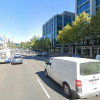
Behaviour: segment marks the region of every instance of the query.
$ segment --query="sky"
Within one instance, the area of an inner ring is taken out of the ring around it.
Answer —
[[[50,18],[57,14],[60,14],[64,12],[65,11],[74,12],[75,14],[75,0],[0,0],[0,34],[7,37],[12,41],[14,41],[14,43],[17,43],[30,41],[30,40],[33,36],[37,36],[41,37],[42,35],[42,25],[47,22]],[[12,16],[14,17],[11,17]]]

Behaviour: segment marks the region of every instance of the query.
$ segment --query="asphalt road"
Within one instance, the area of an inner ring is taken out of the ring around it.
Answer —
[[[8,63],[6,64],[0,64],[0,100],[67,100],[74,100],[72,99],[67,98],[63,91],[63,88],[58,84],[50,78],[46,78],[44,74],[44,67],[45,61],[49,59],[49,57],[37,57],[34,55],[30,55],[23,57],[23,64],[18,64],[12,65]],[[90,97],[92,98],[88,98],[87,100],[100,100],[100,97]],[[80,99],[83,100],[85,99]],[[79,98],[78,100],[80,100]]]

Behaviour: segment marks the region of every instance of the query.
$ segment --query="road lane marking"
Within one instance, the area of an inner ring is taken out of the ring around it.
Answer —
[[[38,78],[37,80],[42,88],[49,99],[50,99],[50,97],[46,90],[45,89],[42,84],[39,80]]]
[[[28,63],[26,62],[25,62],[26,64]]]

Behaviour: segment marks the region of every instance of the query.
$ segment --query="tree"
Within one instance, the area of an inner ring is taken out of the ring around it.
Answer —
[[[90,32],[89,36],[92,41],[92,56],[94,59],[94,39],[100,38],[100,6],[97,11],[96,15],[92,16],[90,23]]]
[[[68,43],[71,43],[72,39],[71,35],[72,37],[71,31],[71,27],[68,23],[63,29],[64,30],[61,30],[57,33],[59,33],[57,37],[57,41],[58,41],[60,45],[61,43],[62,49],[61,47],[61,52],[62,54],[64,50],[64,46]]]
[[[69,44],[69,52],[73,52],[71,50],[71,44],[73,41],[73,39],[72,28],[68,23],[63,29],[63,30],[65,41],[66,44]]]
[[[59,45],[60,43],[62,47],[61,48],[61,53],[63,53],[64,47],[66,43],[65,40],[64,34],[62,30],[59,30],[58,32],[57,39],[58,43],[59,41]]]
[[[48,51],[51,49],[51,42],[49,38],[47,36],[44,40],[43,44],[45,44],[45,48],[47,52]]]
[[[35,42],[39,39],[38,38],[37,36],[33,36],[33,37],[30,42],[31,42],[31,45],[29,46],[34,47]]]
[[[89,32],[90,26],[90,19],[89,15],[85,12],[82,13],[82,15],[81,13],[79,17],[78,15],[73,23],[72,27],[72,31],[74,38],[73,37],[74,42],[78,43],[79,41],[83,41],[84,44],[85,42],[85,48],[87,52],[86,45],[87,37],[89,37],[89,34],[90,30]]]

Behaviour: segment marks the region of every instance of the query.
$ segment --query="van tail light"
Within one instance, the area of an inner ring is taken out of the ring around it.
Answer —
[[[81,81],[80,80],[76,80],[76,85],[77,87],[81,87]]]
[[[76,92],[78,93],[82,93],[82,86],[81,88],[82,85],[80,80],[76,80]]]

